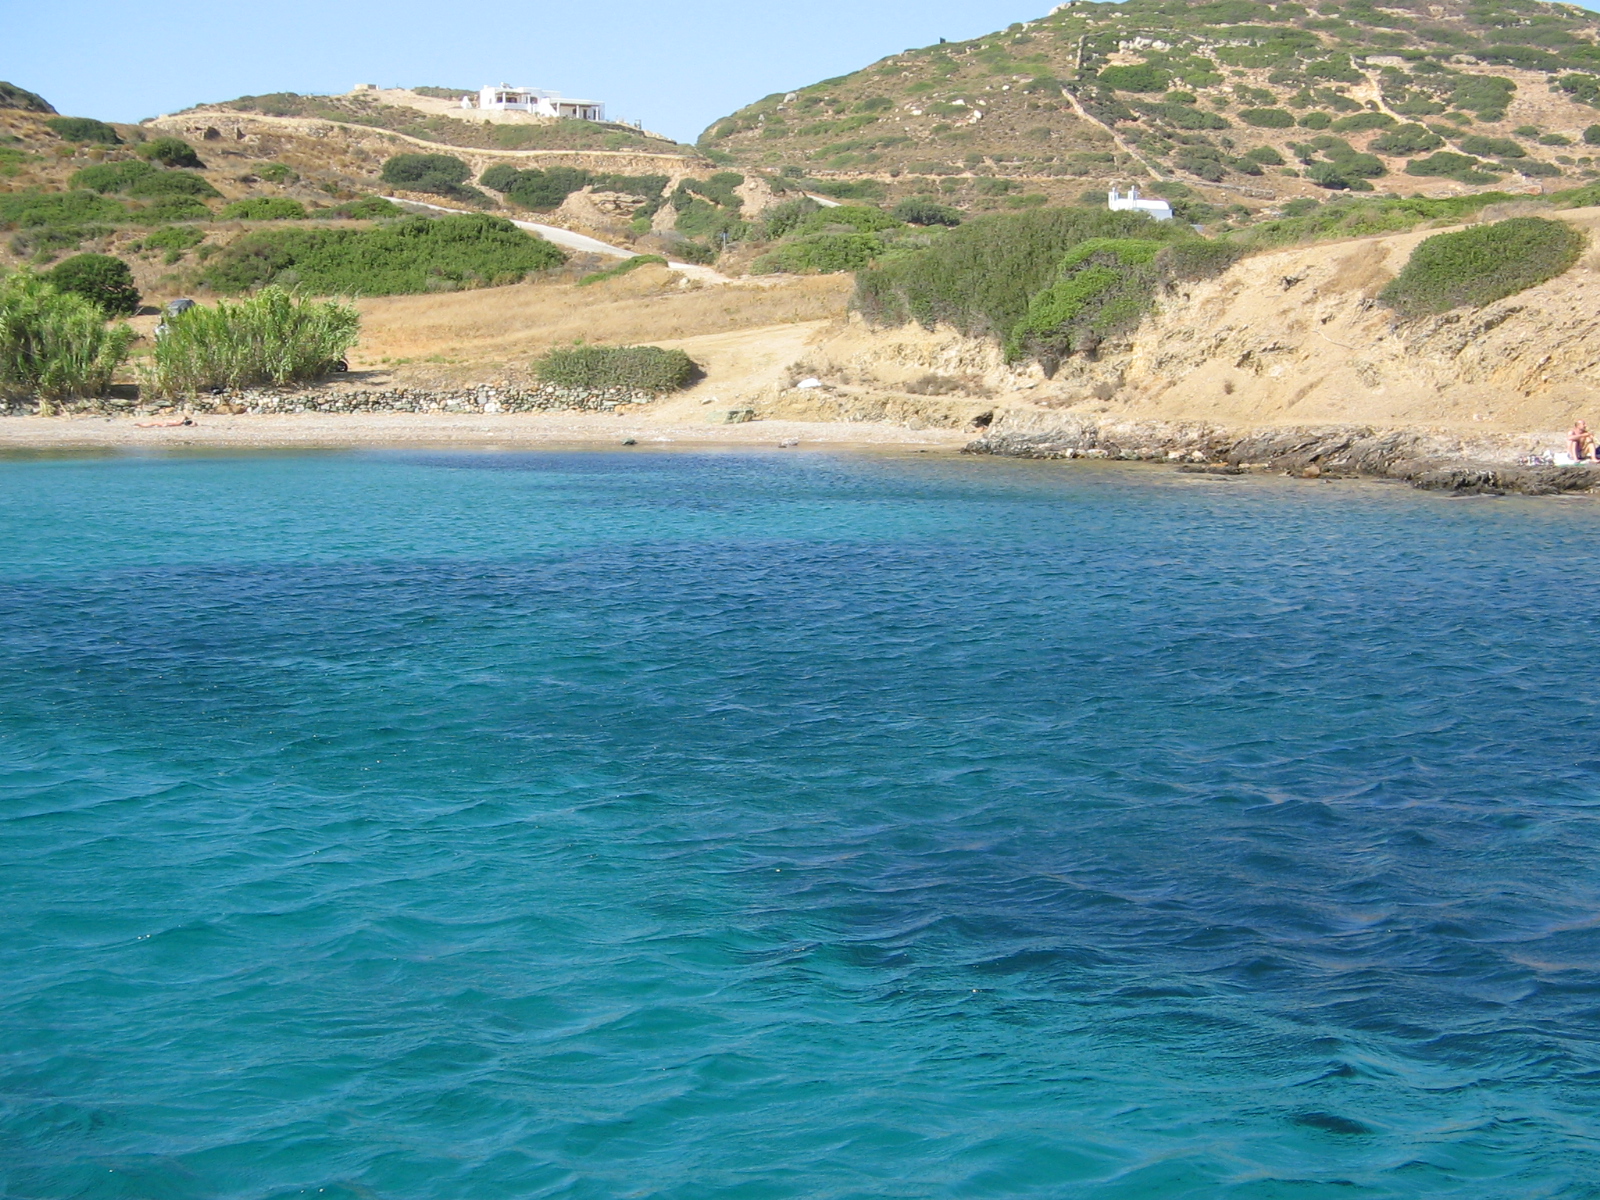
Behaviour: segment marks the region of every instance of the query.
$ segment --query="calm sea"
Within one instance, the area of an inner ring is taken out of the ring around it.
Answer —
[[[5,1200],[615,1200],[952,1198],[1354,1200],[1378,1197],[1591,1198],[1600,1194],[1600,509],[1586,501],[1449,501],[1391,486],[1214,479],[1158,471],[915,456],[636,452],[351,454],[11,461],[0,466],[0,1188]]]

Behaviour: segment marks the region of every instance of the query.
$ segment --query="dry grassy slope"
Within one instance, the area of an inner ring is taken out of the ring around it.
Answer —
[[[1405,325],[1373,299],[1430,231],[1284,250],[1247,258],[1223,276],[1169,297],[1123,346],[1106,346],[1098,361],[1070,360],[1054,380],[1045,380],[1036,367],[1008,371],[993,344],[915,328],[876,332],[855,321],[820,338],[807,352],[806,367],[823,375],[846,401],[900,390],[929,373],[981,383],[1018,429],[1071,412],[1122,420],[1204,421],[1233,426],[1363,423],[1381,426],[1416,425],[1477,432],[1556,431],[1576,416],[1600,417],[1600,209],[1582,209],[1561,215],[1591,236],[1591,248],[1572,272],[1481,310],[1463,310]],[[784,404],[774,402],[772,412],[790,415]]]
[[[1179,181],[1218,203],[1249,206],[1326,192],[1278,167],[1255,176],[1230,169],[1221,181],[1208,182],[1180,165],[1184,144],[1207,145],[1231,158],[1264,146],[1295,162],[1289,143],[1308,141],[1317,130],[1258,128],[1243,121],[1241,111],[1263,107],[1327,111],[1334,119],[1356,109],[1439,124],[1439,116],[1392,111],[1391,101],[1441,77],[1486,76],[1511,80],[1516,95],[1505,115],[1472,116],[1459,133],[1520,138],[1531,158],[1563,171],[1564,177],[1525,179],[1510,170],[1499,187],[1537,191],[1593,178],[1595,148],[1582,145],[1582,133],[1600,113],[1552,87],[1568,68],[1546,71],[1480,61],[1456,52],[1500,39],[1595,47],[1600,20],[1584,10],[1523,0],[1487,0],[1395,0],[1382,9],[1331,0],[1311,11],[1297,4],[1228,0],[1134,0],[1126,4],[1072,4],[1047,17],[972,41],[906,51],[849,76],[766,98],[712,125],[701,143],[748,167],[795,168],[817,177],[876,178],[895,195],[936,191],[972,209],[1001,207],[1020,198],[988,195],[1010,181],[1017,191],[1062,200],[1111,181],[1142,176]],[[1193,108],[1227,121],[1227,130],[1182,130],[1136,106],[1163,97],[1103,89],[1093,81],[1105,67],[1150,63],[1170,72],[1173,89],[1194,97]],[[1405,175],[1406,157],[1387,155],[1379,189],[1444,196],[1487,187]],[[1315,46],[1292,58],[1292,67],[1249,64],[1251,45],[1276,31]],[[1350,79],[1315,78],[1316,64],[1353,55]],[[1374,131],[1340,134],[1358,151],[1368,150]],[[1554,134],[1576,143],[1572,148],[1541,145],[1537,137]],[[1125,120],[1106,115],[1120,105]]]

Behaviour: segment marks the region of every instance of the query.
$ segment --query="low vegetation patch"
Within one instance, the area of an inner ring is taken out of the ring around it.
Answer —
[[[192,146],[178,138],[169,136],[157,138],[138,147],[137,152],[140,157],[148,161],[156,162],[170,168],[184,168],[203,169],[205,165]]]
[[[653,265],[667,265],[668,259],[658,255],[636,255],[606,269],[586,275],[578,281],[579,286],[588,286],[623,277],[643,267]]]
[[[1481,307],[1562,275],[1578,261],[1588,241],[1582,232],[1564,222],[1532,217],[1522,217],[1435,236],[1418,245],[1404,269],[1382,292],[1379,298],[1405,318],[1413,318],[1442,313],[1458,307]]]
[[[25,271],[0,278],[0,390],[13,397],[40,397],[42,412],[47,412],[51,401],[102,395],[110,385],[114,372],[126,359],[136,334],[124,324],[107,325],[101,308],[78,295],[61,292],[48,281]]]
[[[308,214],[303,204],[291,199],[279,197],[257,197],[237,201],[224,207],[219,215],[224,220],[307,220]]]
[[[750,267],[752,274],[826,274],[860,270],[873,262],[887,249],[882,239],[871,234],[849,233],[834,233],[802,237],[780,244],[755,260]]]
[[[535,368],[540,380],[554,386],[576,390],[623,390],[662,394],[683,389],[695,380],[699,373],[698,365],[683,350],[670,350],[652,346],[576,346],[552,350],[536,361]]]
[[[83,144],[121,145],[122,140],[113,127],[105,122],[89,118],[73,117],[51,117],[43,123],[62,140]]]
[[[568,256],[557,247],[520,230],[506,220],[486,215],[462,215],[437,218],[411,217],[370,228],[274,229],[245,234],[209,260],[201,281],[220,293],[235,293],[274,283],[321,295],[383,295],[446,291],[519,282],[529,274],[563,265]]]
[[[474,204],[486,204],[490,199],[479,190],[466,185],[472,171],[465,162],[453,155],[439,154],[403,154],[392,157],[385,162],[381,172],[383,181],[401,189],[435,195]]]
[[[635,197],[644,202],[642,215],[651,216],[661,207],[669,177],[664,175],[633,176],[590,172],[584,169],[558,166],[545,169],[522,170],[502,164],[487,169],[479,179],[482,186],[501,193],[514,204],[532,211],[548,211],[557,208],[572,194],[585,188]]]
[[[322,377],[341,361],[355,344],[359,333],[359,315],[345,304],[304,299],[280,287],[267,287],[255,296],[236,303],[222,301],[213,307],[197,306],[167,319],[165,333],[158,338],[148,371],[148,386],[157,394],[174,397],[214,387],[237,388],[261,384],[283,385]]]
[[[1293,201],[1284,206],[1285,217],[1257,223],[1229,239],[1254,248],[1265,248],[1337,238],[1362,237],[1407,231],[1432,222],[1456,224],[1472,218],[1487,205],[1511,201],[1517,198],[1506,192],[1489,192],[1442,199],[1411,198],[1405,199],[1338,197],[1325,202],[1307,199]]]

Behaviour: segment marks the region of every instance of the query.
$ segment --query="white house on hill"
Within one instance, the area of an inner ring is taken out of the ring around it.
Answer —
[[[1131,211],[1144,212],[1157,221],[1173,220],[1174,214],[1170,203],[1160,198],[1141,198],[1138,186],[1132,186],[1127,196],[1122,196],[1117,188],[1111,189],[1108,199],[1108,206],[1111,211]]]
[[[605,107],[603,102],[564,98],[557,92],[501,85],[483,87],[477,95],[462,96],[461,108],[468,109],[527,113],[531,115],[555,118],[578,119],[599,122],[605,121]]]

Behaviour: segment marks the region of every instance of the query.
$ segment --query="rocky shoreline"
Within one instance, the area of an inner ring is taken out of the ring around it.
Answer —
[[[42,408],[37,400],[11,400],[0,411],[4,415],[48,415],[49,408],[64,416],[77,414],[143,416],[172,412],[227,415],[301,413],[470,413],[481,414],[570,411],[610,412],[624,406],[648,404],[657,398],[652,394],[625,389],[580,390],[543,386],[532,388],[499,388],[486,386],[459,390],[306,388],[254,388],[174,399],[147,399],[134,395],[118,395],[56,403]]]
[[[1073,416],[1003,413],[982,436],[965,447],[966,453],[1040,459],[1102,459],[1172,463],[1181,471],[1222,475],[1272,473],[1311,478],[1375,478],[1401,481],[1423,490],[1462,495],[1487,494],[1548,495],[1600,492],[1600,465],[1552,466],[1535,461],[1542,444],[1529,437],[1487,436],[1467,438],[1427,431],[1351,426],[1320,426],[1239,431],[1198,423],[1120,422]]]

